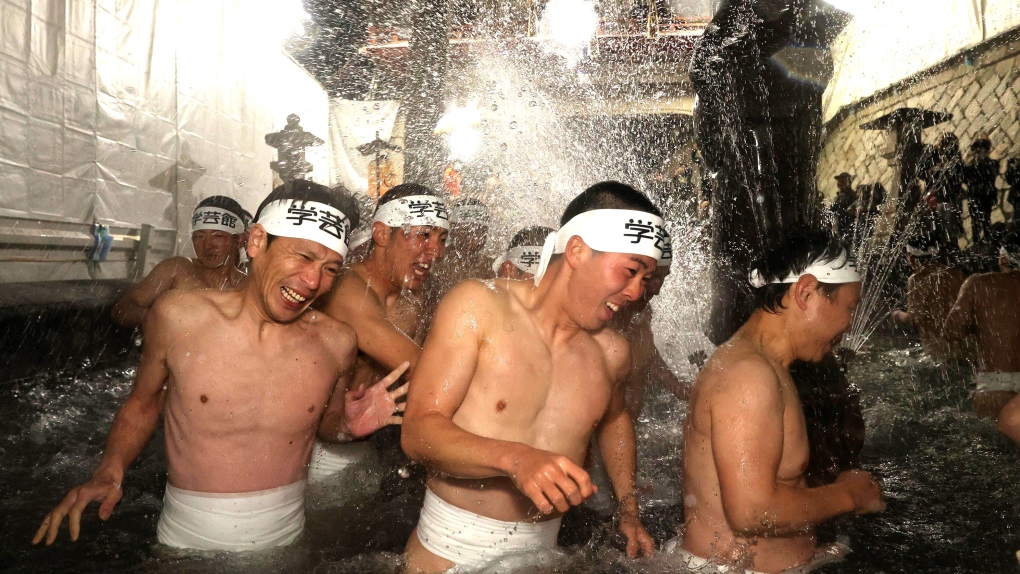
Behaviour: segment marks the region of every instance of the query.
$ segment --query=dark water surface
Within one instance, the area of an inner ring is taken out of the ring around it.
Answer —
[[[399,571],[399,554],[417,519],[423,488],[421,467],[408,467],[399,452],[396,429],[383,432],[374,440],[380,455],[340,479],[310,491],[306,534],[296,547],[243,555],[203,554],[167,550],[153,544],[165,478],[162,438],[159,432],[124,481],[125,496],[109,522],[98,521],[95,505],[86,512],[80,541],[71,544],[65,530],[53,548],[32,547],[28,542],[44,515],[72,486],[86,480],[98,462],[114,412],[129,390],[134,369],[120,366],[78,374],[41,373],[5,384],[0,416],[0,569],[4,572],[255,572],[382,573]],[[841,519],[823,529],[822,536],[844,535],[854,550],[846,562],[824,568],[824,573],[926,572],[1018,572],[1016,553],[1020,548],[1020,450],[996,433],[991,422],[978,420],[971,412],[966,369],[937,367],[903,339],[873,341],[856,359],[849,378],[862,388],[869,431],[864,463],[884,480],[890,509],[882,516]],[[652,392],[638,426],[643,512],[647,527],[660,543],[673,535],[680,518],[678,471],[683,405],[665,394]],[[561,539],[566,551],[541,567],[510,564],[498,571],[591,573],[628,572],[678,572],[675,561],[662,557],[634,562],[621,556],[605,500],[566,517]]]

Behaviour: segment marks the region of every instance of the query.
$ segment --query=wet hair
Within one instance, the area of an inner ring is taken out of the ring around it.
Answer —
[[[532,226],[520,230],[514,235],[509,244],[507,250],[526,245],[543,245],[547,235],[555,230],[548,227],[540,226]]]
[[[238,216],[243,222],[244,216],[247,212],[242,207],[239,202],[229,197],[221,195],[213,195],[202,200],[196,205],[196,209],[200,207],[213,207],[227,211]],[[247,224],[244,225],[247,229]]]
[[[1000,246],[1005,248],[1007,252],[1014,256],[1020,255],[1020,231],[1011,231],[1002,238]]]
[[[277,187],[263,200],[255,214],[256,224],[266,206],[275,201],[284,200],[310,201],[325,204],[342,212],[350,221],[351,229],[356,229],[360,223],[360,215],[357,203],[352,194],[342,186],[337,186],[330,188],[312,181],[298,179],[291,182],[285,183]]]
[[[973,151],[981,151],[990,152],[992,147],[991,139],[983,138],[974,140],[969,148]]]
[[[647,196],[629,185],[614,181],[605,181],[593,185],[583,191],[568,204],[560,220],[560,226],[564,225],[579,214],[601,209],[625,209],[646,212],[662,217],[662,213]]]
[[[946,250],[942,248],[939,242],[928,233],[914,235],[906,241],[906,246],[922,252],[926,251],[933,247],[937,248],[937,254],[933,255],[929,254],[913,255],[907,254],[917,262],[922,264],[932,261],[947,262],[947,258],[945,254]]]
[[[342,186],[336,186],[332,188],[307,180],[297,179],[292,182],[285,183],[277,187],[263,200],[255,214],[255,223],[257,223],[260,216],[265,207],[274,201],[285,200],[310,201],[325,204],[342,212],[350,221],[350,229],[356,229],[360,222],[360,215],[357,202],[351,193]],[[272,244],[276,236],[268,235],[267,247]]]
[[[798,274],[817,261],[828,263],[840,257],[844,252],[851,253],[846,243],[829,234],[821,231],[793,232],[785,238],[764,256],[751,264],[749,271],[756,271],[767,284],[754,290],[757,308],[776,314],[785,308],[781,301],[793,284],[772,283],[793,274]],[[834,293],[842,284],[819,283],[821,290],[827,295]]]

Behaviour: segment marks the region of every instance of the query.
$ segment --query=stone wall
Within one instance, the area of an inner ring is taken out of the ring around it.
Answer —
[[[859,129],[860,125],[886,114],[899,107],[917,107],[953,114],[952,121],[925,130],[922,141],[931,144],[945,131],[953,131],[959,138],[965,161],[969,159],[969,147],[978,134],[988,134],[993,144],[991,157],[1000,160],[1020,156],[1020,30],[1013,30],[954,57],[940,65],[843,109],[826,125],[818,172],[818,188],[830,200],[836,193],[835,175],[845,171],[855,176],[854,184],[880,182],[892,193],[893,167],[880,154],[885,150],[885,132]],[[1011,207],[1001,199],[1008,185],[999,177],[1000,201],[992,220],[999,221],[1011,214]],[[1001,170],[1005,171],[1005,161],[1001,161]]]

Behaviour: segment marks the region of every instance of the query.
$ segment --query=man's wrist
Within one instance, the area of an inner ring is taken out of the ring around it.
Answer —
[[[497,458],[496,463],[497,469],[503,474],[509,477],[513,477],[516,473],[521,458],[523,453],[523,448],[531,448],[519,443],[510,443],[500,456]]]
[[[353,442],[357,438],[345,420],[341,420],[337,427],[338,431],[336,437],[336,443],[342,443]]]
[[[122,484],[124,475],[124,470],[111,464],[101,464],[99,468],[97,468],[92,477],[93,480],[110,480],[119,486]]]

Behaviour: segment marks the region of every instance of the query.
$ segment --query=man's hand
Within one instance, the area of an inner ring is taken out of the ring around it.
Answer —
[[[32,540],[32,544],[38,544],[45,537],[47,546],[51,545],[56,539],[62,522],[65,516],[69,516],[70,540],[76,542],[80,533],[80,523],[82,514],[88,504],[93,501],[102,501],[99,511],[99,517],[105,521],[111,516],[115,506],[123,496],[120,483],[111,477],[97,473],[90,481],[70,491],[60,504],[55,507],[46,517]]]
[[[511,464],[512,471],[508,473],[517,488],[531,499],[540,512],[550,515],[553,511],[566,512],[572,506],[580,505],[597,491],[597,487],[592,484],[588,473],[565,456],[528,447],[522,445],[521,452],[516,454]]]
[[[880,483],[869,472],[858,470],[849,470],[840,474],[836,479],[836,484],[844,484],[853,500],[854,504],[854,513],[859,515],[884,511],[887,507],[882,497]]]
[[[648,533],[643,526],[639,518],[634,515],[624,515],[620,517],[619,526],[619,530],[627,538],[626,552],[629,558],[648,557],[654,553],[655,545],[654,540]]]
[[[405,362],[380,381],[370,386],[351,390],[344,394],[344,420],[353,438],[363,438],[390,424],[398,425],[402,424],[402,417],[393,413],[404,411],[405,403],[397,403],[396,401],[407,394],[408,383],[391,392],[387,389],[409,368],[410,362]]]

